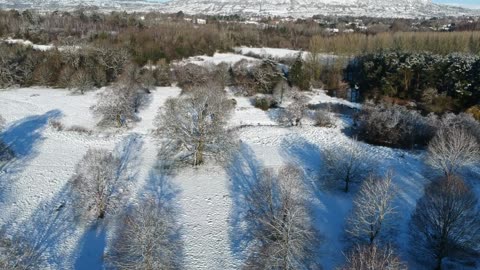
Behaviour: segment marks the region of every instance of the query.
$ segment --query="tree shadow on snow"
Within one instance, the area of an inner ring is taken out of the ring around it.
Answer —
[[[78,244],[78,248],[76,253],[78,256],[75,261],[74,265],[74,269],[79,270],[99,270],[103,269],[103,256],[106,245],[106,227],[96,222],[89,227],[85,230],[83,235]]]
[[[229,219],[230,225],[229,227],[230,247],[234,255],[238,258],[242,260],[244,259],[243,251],[245,251],[247,243],[252,239],[248,231],[248,222],[246,219],[249,209],[248,197],[259,181],[259,179],[262,169],[262,165],[258,160],[250,147],[246,144],[242,143],[237,154],[232,158],[229,164],[227,164],[226,171],[229,177],[230,181],[229,189],[232,202],[232,208]]]
[[[8,201],[10,187],[13,180],[13,177],[24,169],[30,160],[34,159],[38,153],[37,152],[36,147],[42,139],[42,132],[46,127],[49,120],[58,118],[62,116],[61,110],[53,110],[41,115],[30,116],[15,122],[9,125],[4,132],[0,133],[0,140],[7,146],[8,150],[12,152],[14,158],[0,166],[0,201]]]
[[[63,269],[68,262],[69,257],[62,253],[62,249],[60,245],[64,243],[67,238],[75,232],[76,228],[75,220],[72,207],[67,202],[71,195],[68,188],[65,187],[60,191],[49,201],[45,200],[39,203],[37,207],[32,211],[32,215],[27,219],[18,223],[19,214],[2,227],[3,229],[15,239],[31,247],[34,251],[34,256],[38,256],[42,260],[55,269]]]

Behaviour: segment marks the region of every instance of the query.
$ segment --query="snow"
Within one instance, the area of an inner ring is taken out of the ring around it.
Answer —
[[[229,53],[216,53],[212,56],[199,56],[191,57],[181,62],[186,63],[191,63],[199,65],[208,65],[212,64],[217,65],[221,63],[225,63],[231,65],[233,65],[238,62],[242,60],[245,60],[253,62],[258,62],[259,60],[255,58],[250,57],[239,54]]]
[[[300,52],[301,54],[302,52],[302,57],[307,53],[297,50],[288,49],[276,48],[267,48],[269,47],[262,48],[248,47],[242,46],[244,47],[237,47],[234,49],[237,53],[241,54],[246,55],[250,54],[257,55],[263,58],[296,58]]]
[[[132,179],[128,188],[132,195],[128,203],[136,203],[150,190],[157,190],[168,195],[178,206],[178,218],[182,225],[182,237],[184,241],[185,269],[239,269],[243,258],[241,218],[246,206],[242,200],[242,185],[263,167],[277,168],[287,163],[297,164],[306,173],[305,183],[316,226],[323,236],[319,254],[323,269],[333,269],[343,263],[344,234],[345,218],[351,210],[353,194],[349,194],[321,189],[322,149],[346,143],[351,139],[344,134],[343,129],[348,127],[350,121],[347,116],[337,115],[336,128],[316,128],[306,121],[302,127],[287,128],[279,126],[274,120],[275,109],[266,112],[253,107],[249,98],[230,95],[238,102],[229,124],[230,128],[237,128],[241,146],[233,161],[227,164],[208,163],[198,168],[185,167],[172,175],[162,175],[156,170],[157,142],[152,132],[155,115],[166,99],[180,95],[180,89],[175,87],[161,87],[152,92],[150,103],[138,113],[141,121],[132,125],[130,129],[113,132],[100,130],[95,125],[97,120],[90,108],[104,89],[88,92],[84,95],[74,95],[64,89],[31,88],[0,90],[0,114],[7,120],[7,127],[0,136],[17,152],[17,159],[1,169],[0,174],[0,196],[0,227],[5,224],[11,233],[17,231],[32,237],[42,234],[51,269],[100,269],[103,252],[109,248],[110,230],[78,224],[64,212],[55,210],[67,200],[67,184],[74,171],[75,165],[89,148],[104,148],[118,153],[127,164]],[[427,181],[422,175],[424,164],[422,151],[407,151],[363,144],[369,154],[364,162],[370,163],[379,175],[392,168],[399,195],[395,202],[398,213],[398,233],[396,238],[401,257],[409,261],[406,245],[408,219]],[[309,92],[310,104],[340,104],[353,108],[361,108],[358,104],[327,96],[322,90]],[[48,122],[54,119],[60,121],[65,127],[79,125],[92,130],[91,134],[68,131],[58,131],[49,126]],[[222,59],[239,59],[235,56],[218,54],[214,61]]]
[[[60,51],[72,50],[76,50],[80,48],[80,46],[61,46],[57,47],[51,44],[47,45],[43,45],[35,44],[29,40],[17,39],[8,38],[2,41],[8,44],[18,44],[26,46],[31,46],[34,50],[43,51],[48,51],[56,48]]]

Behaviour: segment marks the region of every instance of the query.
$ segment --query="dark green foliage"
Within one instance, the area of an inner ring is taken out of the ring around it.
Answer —
[[[359,86],[363,97],[367,99],[379,99],[385,96],[409,100],[413,100],[425,105],[423,109],[427,111],[443,112],[449,110],[461,111],[480,102],[480,56],[457,54],[451,54],[444,56],[427,53],[393,52],[382,52],[373,54],[367,54],[359,57],[350,63],[348,70],[352,74],[350,82]],[[430,104],[421,101],[427,89],[437,89],[437,95],[429,98]],[[429,108],[433,103],[438,105]]]
[[[289,71],[288,78],[291,83],[292,84],[300,88],[300,90],[301,90],[305,91],[310,90],[310,77],[306,71],[304,67],[304,62],[302,58],[302,53],[299,53],[294,63]]]

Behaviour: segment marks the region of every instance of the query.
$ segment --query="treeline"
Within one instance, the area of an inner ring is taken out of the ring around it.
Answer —
[[[347,69],[350,82],[359,86],[363,98],[379,100],[389,96],[386,100],[406,105],[413,100],[422,110],[429,112],[442,113],[446,111],[463,111],[480,103],[480,57],[466,54],[450,54],[443,56],[425,52],[421,53],[399,52],[382,52],[360,56],[353,60]]]
[[[480,32],[386,32],[372,35],[364,34],[346,34],[330,36],[316,36],[312,38],[309,49],[315,51],[348,55],[358,55],[364,53],[370,53],[385,50],[391,50],[417,52],[427,51],[436,54],[445,55],[454,52],[459,52],[476,54],[480,54]]]
[[[162,86],[170,85],[169,68],[165,61],[158,61],[154,69],[141,68],[131,61],[131,56],[126,49],[113,46],[103,46],[79,48],[69,47],[61,50],[55,49],[44,51],[37,51],[30,47],[15,45],[0,44],[0,87],[3,88],[16,85],[21,86],[29,86],[36,85],[65,88],[76,90],[82,93],[95,87],[102,87],[116,81],[126,66],[133,66],[139,71],[139,76],[152,85]]]

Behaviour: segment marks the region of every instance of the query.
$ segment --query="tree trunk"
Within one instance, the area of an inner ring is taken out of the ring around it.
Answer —
[[[194,166],[197,166],[203,163],[203,159],[204,143],[203,141],[199,141],[196,153],[195,155]]]

